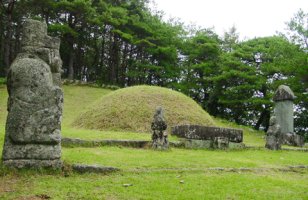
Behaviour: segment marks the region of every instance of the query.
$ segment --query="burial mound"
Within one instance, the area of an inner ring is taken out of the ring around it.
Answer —
[[[151,133],[151,123],[155,110],[157,106],[162,106],[165,111],[165,117],[169,127],[184,124],[197,124],[207,126],[215,126],[215,123],[211,116],[205,111],[192,99],[179,92],[164,88],[155,86],[135,86],[117,90],[105,96],[98,102],[92,105],[90,109],[80,115],[72,124],[76,127],[89,129],[106,130],[128,131],[145,132]]]

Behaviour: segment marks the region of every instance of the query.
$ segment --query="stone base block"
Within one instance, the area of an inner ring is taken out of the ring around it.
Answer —
[[[296,134],[294,136],[294,144],[299,147],[303,147],[305,145],[304,138],[303,136]]]
[[[32,144],[14,144],[8,140],[6,140],[5,143],[3,151],[3,159],[6,160],[18,160],[22,159],[29,160],[53,160],[60,159],[61,157],[61,144],[53,145]]]
[[[64,163],[60,160],[56,159],[57,160],[4,160],[3,163],[6,167],[13,168],[21,169],[24,168],[39,169],[44,168],[61,169],[63,164]]]
[[[211,146],[215,149],[228,149],[229,147],[229,142],[228,138],[222,137],[218,137],[214,138],[213,146]]]
[[[266,141],[265,148],[272,150],[280,150],[281,148],[281,143],[280,139],[274,136],[271,135],[266,137]]]
[[[184,144],[184,147],[190,149],[240,149],[245,148],[245,145],[242,143],[237,143],[231,142],[220,144],[213,142],[215,141],[209,140],[201,140],[185,139],[181,139],[181,143]],[[223,145],[224,144],[226,145]]]
[[[153,149],[162,150],[167,150],[169,147],[169,143],[167,139],[168,138],[162,137],[164,138],[158,138],[153,140],[152,143],[152,147]]]
[[[186,140],[181,140],[184,142],[185,146],[185,148],[194,149],[209,149],[213,146],[212,145],[213,142],[209,140],[200,140],[184,139]]]
[[[283,144],[289,145],[292,146],[303,147],[305,143],[304,142],[304,137],[300,135],[293,133],[286,133],[288,134],[284,134],[282,140],[283,138]]]

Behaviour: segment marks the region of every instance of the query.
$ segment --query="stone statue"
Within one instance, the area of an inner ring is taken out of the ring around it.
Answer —
[[[60,87],[61,79],[61,70],[62,62],[59,54],[60,40],[47,35],[47,24],[34,20],[25,20],[23,28],[23,32],[21,44],[22,46],[21,51],[10,67],[7,79],[7,87],[9,96],[8,101],[8,113],[6,127],[5,139],[2,158],[5,165],[18,168],[29,167],[39,168],[44,167],[60,168],[62,166],[61,157],[61,124],[63,100],[63,93]]]
[[[280,150],[281,148],[281,128],[279,124],[277,123],[276,116],[272,116],[270,119],[270,125],[267,131],[266,138],[266,143],[265,147],[272,150]]]
[[[163,108],[161,107],[157,107],[155,112],[153,121],[151,125],[151,128],[153,132],[152,135],[152,147],[155,149],[159,149],[164,150],[169,148],[168,135],[166,131],[165,130],[167,129],[167,125],[164,118]]]

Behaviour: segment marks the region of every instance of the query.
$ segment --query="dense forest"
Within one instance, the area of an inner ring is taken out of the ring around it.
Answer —
[[[295,92],[296,98],[295,126],[298,133],[304,134],[308,128],[308,100],[307,96],[308,80],[308,27],[307,22],[308,14],[300,9],[286,24],[286,31],[273,36],[240,41],[236,27],[231,28],[220,37],[213,29],[201,28],[186,25],[177,20],[162,21],[163,13],[150,8],[148,0],[1,0],[0,9],[0,77],[5,77],[7,70],[20,49],[21,28],[24,18],[38,19],[47,22],[49,34],[61,37],[61,55],[63,62],[63,78],[80,80],[124,87],[141,84],[156,85],[174,89],[189,95],[213,116],[224,118],[238,123],[252,126],[256,129],[266,129],[272,109],[272,97],[275,90],[280,84],[286,84]]]

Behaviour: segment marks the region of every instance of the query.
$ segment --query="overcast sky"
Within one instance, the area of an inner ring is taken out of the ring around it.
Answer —
[[[308,10],[308,0],[257,0],[259,1],[251,0],[155,0],[157,9],[165,12],[165,19],[172,17],[180,18],[186,24],[194,23],[199,26],[206,28],[214,27],[216,32],[220,35],[234,25],[237,29],[241,39],[268,36],[272,36],[278,31],[282,32],[286,27],[285,22],[289,21],[300,8],[307,12]]]

